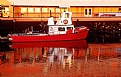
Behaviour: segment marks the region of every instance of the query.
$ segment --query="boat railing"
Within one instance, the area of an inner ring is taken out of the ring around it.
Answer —
[[[37,33],[13,33],[15,34],[11,34],[9,35],[18,36],[40,36],[47,35],[49,34]]]
[[[16,33],[10,34],[8,35],[17,36],[38,36],[51,35],[55,35],[62,34],[66,34],[66,31],[55,31],[53,32],[54,31],[47,33],[49,34],[41,33],[35,33],[31,32],[25,33]]]

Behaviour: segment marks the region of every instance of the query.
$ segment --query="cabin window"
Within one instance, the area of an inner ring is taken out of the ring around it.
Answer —
[[[69,18],[69,13],[65,13],[65,18]]]
[[[53,31],[53,27],[50,27],[50,31]]]
[[[64,27],[60,27],[59,26],[58,31],[65,31],[65,28]]]
[[[73,27],[67,27],[67,31],[69,29],[73,29]]]

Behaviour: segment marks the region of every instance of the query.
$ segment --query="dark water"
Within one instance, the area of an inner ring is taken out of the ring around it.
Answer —
[[[0,50],[0,77],[121,77],[121,43],[105,44],[90,44],[85,41],[87,40],[77,40],[79,41],[75,41],[55,42],[45,42],[25,43],[19,43],[9,44],[9,46],[5,46],[6,48]],[[4,44],[0,45],[3,46],[3,45]]]

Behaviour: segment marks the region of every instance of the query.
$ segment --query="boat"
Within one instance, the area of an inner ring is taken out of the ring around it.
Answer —
[[[88,34],[89,29],[85,26],[75,27],[74,26],[72,22],[72,12],[65,11],[63,12],[62,12],[58,20],[57,21],[55,25],[54,23],[54,19],[51,15],[48,19],[48,25],[47,23],[48,29],[48,33],[38,33],[40,32],[35,33],[33,30],[33,28],[31,31],[24,33],[18,33],[8,34],[8,38],[10,42],[38,42],[42,41],[40,42],[55,41],[70,41],[75,40],[86,39],[86,38]]]

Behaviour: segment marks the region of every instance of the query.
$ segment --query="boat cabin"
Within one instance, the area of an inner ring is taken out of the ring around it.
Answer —
[[[74,30],[74,25],[72,25],[72,17],[71,19],[72,15],[72,12],[62,12],[58,20],[57,19],[57,23],[55,25],[54,22],[53,17],[48,18],[48,20],[49,32],[48,30],[49,34],[66,34],[68,30],[71,30],[73,34]]]

